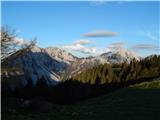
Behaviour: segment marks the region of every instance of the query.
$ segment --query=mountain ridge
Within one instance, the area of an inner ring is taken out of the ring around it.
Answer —
[[[37,80],[41,79],[41,77],[45,78],[47,84],[52,86],[55,85],[62,80],[69,78],[80,73],[84,70],[91,68],[98,65],[107,63],[109,64],[120,63],[125,61],[129,62],[130,60],[136,58],[134,59],[139,60],[137,56],[132,55],[129,51],[125,50],[111,52],[101,54],[101,55],[83,58],[79,58],[65,51],[55,47],[42,48],[35,46],[30,50],[28,51],[23,51],[23,54],[18,55],[14,57],[8,61],[7,62],[7,67],[13,67],[13,68],[18,66],[23,74],[22,81],[20,80],[21,83],[23,80],[23,84],[27,84],[28,79],[34,80],[33,81],[33,83],[36,84]],[[1,64],[3,67],[5,62]]]

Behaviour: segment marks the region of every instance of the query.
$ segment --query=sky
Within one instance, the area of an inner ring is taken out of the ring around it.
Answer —
[[[68,2],[63,1],[57,2],[50,1],[46,2],[42,1],[36,2],[31,1],[25,2],[11,2],[3,1],[1,4],[2,12],[1,18],[2,16],[1,26],[8,26],[16,30],[18,36],[17,40],[19,40],[21,44],[25,43],[35,37],[37,38],[37,46],[44,48],[47,47],[58,47],[66,50],[79,57],[84,57],[92,55],[97,55],[102,53],[107,52],[113,49],[121,48],[125,48],[130,50],[141,56],[147,56],[153,54],[160,54],[160,35],[159,26],[160,12],[159,8],[160,2],[141,2],[118,1],[116,2],[111,1],[107,2],[101,1],[80,1],[78,2],[74,1]]]

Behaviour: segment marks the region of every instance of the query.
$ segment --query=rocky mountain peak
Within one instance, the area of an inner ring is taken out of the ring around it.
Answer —
[[[66,62],[64,63],[70,64],[78,59],[78,58],[69,53],[64,50],[62,50],[56,47],[47,47],[49,48],[45,48],[45,50],[50,56],[55,58],[56,60]]]
[[[138,60],[139,60],[139,56],[137,55],[135,55],[137,54],[132,51],[124,48],[120,48],[115,51],[113,52],[123,57],[128,58],[132,58],[133,59],[134,58]]]

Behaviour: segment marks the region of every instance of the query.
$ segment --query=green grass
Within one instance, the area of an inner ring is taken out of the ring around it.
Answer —
[[[139,84],[133,85],[134,88],[149,89],[160,89],[160,80],[156,79],[158,80],[156,80],[149,82],[144,82]],[[132,87],[133,86],[131,86],[131,87]]]
[[[134,85],[127,88],[121,89],[103,96],[86,100],[76,104],[68,105],[53,105],[53,106],[51,111],[46,113],[34,113],[29,111],[21,112],[16,111],[8,112],[3,112],[3,108],[2,111],[2,120],[55,120],[160,120],[160,80],[156,80],[154,81],[141,83],[141,84]]]

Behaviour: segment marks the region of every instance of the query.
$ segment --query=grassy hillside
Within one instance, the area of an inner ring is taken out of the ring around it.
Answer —
[[[108,120],[141,120],[156,120],[160,119],[160,80],[154,80],[156,81],[146,82],[115,91],[106,95],[91,99],[76,104],[68,105],[62,105],[48,104],[51,108],[51,110],[45,113],[41,113],[28,110],[21,111],[13,110],[15,109],[3,111],[3,104],[2,107],[2,120],[55,120]]]
[[[156,79],[158,80],[156,80],[149,82],[145,82],[131,86],[131,87],[135,88],[148,89],[160,89],[160,80]]]

